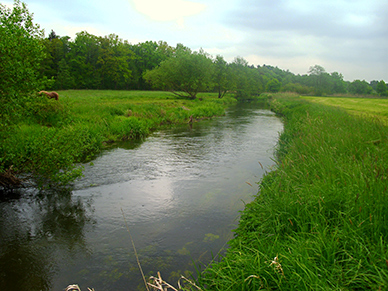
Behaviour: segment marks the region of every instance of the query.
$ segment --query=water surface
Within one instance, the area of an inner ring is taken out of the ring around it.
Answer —
[[[226,116],[156,132],[141,143],[126,143],[104,152],[90,164],[85,165],[84,177],[75,183],[74,188],[70,191],[38,193],[32,189],[22,192],[19,196],[0,203],[0,287],[6,290],[34,290],[62,290],[69,284],[78,283],[83,291],[92,286],[96,290],[136,290],[143,287],[128,229],[136,247],[144,273],[148,276],[160,271],[165,280],[175,284],[180,275],[194,270],[193,261],[197,264],[208,264],[233,236],[232,229],[236,227],[239,213],[258,191],[257,183],[273,164],[273,150],[283,123],[267,109],[238,106],[227,111]]]

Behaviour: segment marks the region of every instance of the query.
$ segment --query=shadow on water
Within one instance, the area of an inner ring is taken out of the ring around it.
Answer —
[[[92,225],[93,221],[89,212],[90,206],[79,199],[74,199],[70,190],[54,191],[42,191],[20,189],[0,194],[3,198],[0,204],[0,290],[51,290],[52,282],[58,271],[57,266],[59,261],[63,259],[62,254],[66,253],[67,258],[87,251],[84,237],[85,225]]]
[[[189,275],[186,271],[194,271],[193,263],[207,265],[233,236],[231,230],[237,226],[239,213],[258,191],[257,182],[272,165],[273,150],[282,127],[281,121],[263,107],[244,104],[229,109],[226,116],[194,123],[155,132],[143,142],[113,144],[91,163],[85,164],[84,176],[75,183],[73,190],[41,191],[30,189],[19,189],[0,202],[0,289],[5,290],[63,290],[67,285],[77,283],[83,291],[90,287],[100,290],[145,290],[121,210],[123,211],[139,255],[140,261],[147,278],[159,271],[168,282],[175,283],[181,274]]]

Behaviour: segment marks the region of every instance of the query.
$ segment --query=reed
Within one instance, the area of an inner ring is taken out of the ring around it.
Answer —
[[[198,285],[207,290],[386,290],[388,286],[388,203],[388,127],[378,118],[366,118],[348,113],[343,109],[310,102],[297,97],[273,96],[271,104],[273,110],[284,119],[285,127],[280,136],[277,151],[276,169],[266,174],[260,183],[260,191],[253,202],[247,205],[243,212],[234,238],[229,242],[230,248],[222,259],[208,267],[205,272],[198,274]]]

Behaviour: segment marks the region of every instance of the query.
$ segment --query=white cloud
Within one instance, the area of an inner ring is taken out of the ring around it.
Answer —
[[[137,11],[147,16],[151,19],[155,21],[173,21],[177,22],[178,26],[183,27],[184,25],[184,18],[190,16],[198,14],[205,10],[206,5],[199,3],[189,1],[181,0],[163,0],[165,1],[157,0],[132,0]]]

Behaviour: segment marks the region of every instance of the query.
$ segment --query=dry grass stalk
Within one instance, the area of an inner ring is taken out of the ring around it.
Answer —
[[[156,277],[152,276],[148,279],[152,281],[152,283],[148,282],[147,284],[153,288],[155,290],[166,291],[170,289],[174,291],[178,291],[178,289],[177,289],[165,281],[161,278],[160,272],[158,272],[158,277]]]
[[[278,258],[278,256],[277,256],[270,262],[272,263],[268,266],[274,266],[275,271],[276,270],[284,276],[285,276],[284,273],[284,272]]]
[[[158,276],[156,277],[152,276],[148,279],[153,282],[148,282],[148,285],[152,287],[155,290],[166,291],[170,290],[175,291],[184,290],[182,284],[181,285],[181,280],[183,280],[187,282],[198,290],[203,290],[194,283],[183,276],[178,280],[178,289],[173,286],[162,279],[160,272],[158,272]]]
[[[180,289],[182,289],[182,287],[181,283],[180,283],[182,279],[189,283],[192,286],[199,290],[203,290],[194,283],[183,276],[181,276],[181,277],[178,281],[179,290]]]
[[[135,245],[130,232],[129,229],[124,213],[122,208],[121,207],[121,211],[124,219],[128,234],[129,234],[130,238],[134,251],[138,266],[142,276],[145,286],[147,290],[148,291],[149,291],[149,289],[143,272],[139,259],[135,246]]]
[[[19,186],[22,182],[16,175],[16,172],[14,171],[12,165],[10,168],[1,173],[0,174],[0,186],[4,187],[5,188],[11,188],[15,186]]]
[[[67,291],[81,291],[80,287],[78,285],[75,284],[67,286],[68,287],[64,290]],[[94,289],[88,288],[89,291],[94,291]]]
[[[68,287],[64,290],[67,291],[81,291],[80,287],[78,285],[75,284],[67,286]]]

